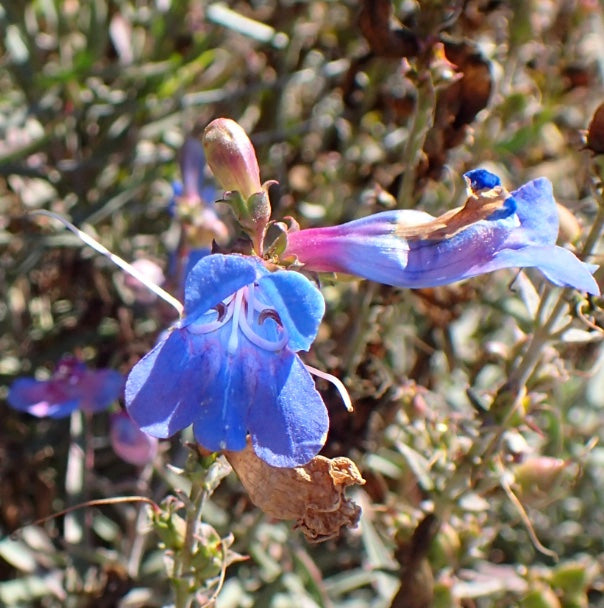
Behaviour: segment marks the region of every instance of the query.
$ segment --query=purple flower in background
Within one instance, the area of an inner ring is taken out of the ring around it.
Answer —
[[[224,244],[228,239],[228,232],[227,228],[217,215],[214,203],[219,196],[214,186],[205,179],[204,170],[206,164],[203,146],[195,139],[187,138],[181,150],[180,163],[183,184],[177,182],[173,184],[174,195],[171,204],[171,209],[184,225],[185,241],[185,250],[181,257],[197,259],[210,253],[213,240]],[[195,263],[189,263],[187,268],[187,261],[185,258],[185,266],[189,271]]]
[[[94,413],[105,409],[120,396],[124,385],[124,378],[120,373],[109,369],[89,370],[84,363],[73,357],[64,357],[59,363],[51,379],[42,381],[31,378],[18,378],[10,388],[7,400],[12,407],[38,417],[62,418],[67,416],[76,409]]]
[[[333,227],[307,229],[289,233],[284,257],[295,259],[308,270],[349,273],[389,285],[412,288],[424,288],[450,283],[504,268],[534,267],[543,273],[547,279],[556,285],[573,288],[596,295],[601,292],[592,274],[596,267],[582,262],[571,252],[556,245],[559,225],[558,215],[551,184],[545,177],[533,180],[510,194],[501,187],[499,178],[486,170],[478,169],[465,174],[470,190],[470,196],[463,208],[451,211],[437,218],[418,210],[399,210],[380,213]]]
[[[324,310],[324,300],[314,285],[299,273],[281,270],[270,272],[258,258],[233,255],[207,255],[197,263],[187,277],[185,289],[185,315],[131,371],[126,383],[126,403],[129,414],[142,430],[156,437],[165,438],[192,424],[195,437],[200,444],[211,451],[244,449],[248,433],[256,454],[271,466],[292,467],[304,464],[316,455],[324,443],[328,428],[326,408],[307,369],[296,353],[309,348],[316,335]]]
[[[138,427],[125,411],[122,411],[111,414],[110,419],[110,439],[114,452],[122,459],[127,462],[136,466],[143,466],[153,461],[157,453],[158,445],[158,440],[142,431]]]
[[[207,180],[204,174],[206,163],[203,146],[195,139],[187,138],[182,148],[180,156],[180,166],[183,183],[173,182],[173,197],[170,208],[180,221],[183,233],[183,237],[177,253],[171,257],[171,273],[177,277],[177,283],[182,287],[189,272],[200,259],[211,253],[213,240],[223,244],[228,240],[228,229],[217,214],[214,202],[219,196],[213,184]]]

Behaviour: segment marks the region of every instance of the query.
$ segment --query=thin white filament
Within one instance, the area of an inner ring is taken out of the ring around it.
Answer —
[[[235,354],[238,344],[238,330],[240,322],[240,316],[242,320],[245,317],[241,317],[241,311],[244,295],[243,290],[239,290],[235,296],[233,315],[233,324],[227,345],[227,349],[230,354]]]
[[[178,313],[181,318],[183,316],[184,308],[182,303],[166,291],[151,281],[143,274],[130,264],[110,251],[95,239],[81,230],[64,218],[59,215],[49,211],[43,210],[30,212],[30,215],[43,215],[58,220],[86,244],[99,253],[103,255],[162,299],[173,307]]]
[[[239,324],[244,335],[253,343],[264,350],[277,352],[282,349],[289,342],[289,336],[285,328],[281,328],[283,333],[278,341],[273,341],[263,338],[256,333],[248,323],[246,317],[242,315],[239,321]]]
[[[348,412],[353,412],[353,407],[352,402],[348,392],[344,384],[336,377],[326,372],[317,369],[309,365],[304,364],[307,370],[312,374],[331,382],[336,388],[340,394],[341,397]]]
[[[190,325],[188,329],[194,334],[203,334],[210,333],[219,329],[227,323],[229,322],[233,315],[234,306],[232,304],[232,298],[230,298],[229,304],[226,304],[226,300],[222,302],[226,307],[226,311],[223,318],[208,322],[203,324],[195,323]]]

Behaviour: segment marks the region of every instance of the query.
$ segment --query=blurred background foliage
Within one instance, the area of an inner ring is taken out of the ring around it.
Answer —
[[[108,447],[106,418],[97,416],[83,435],[66,420],[36,420],[8,409],[4,401],[9,384],[19,375],[47,376],[62,353],[75,353],[94,366],[128,371],[174,317],[166,306],[138,306],[123,292],[121,272],[49,221],[28,219],[27,211],[44,208],[65,215],[125,259],[150,258],[163,264],[166,275],[180,232],[168,210],[172,180],[179,178],[178,151],[187,135],[198,136],[211,119],[224,115],[240,121],[256,145],[263,178],[279,180],[270,190],[274,217],[295,216],[304,226],[333,224],[399,205],[441,213],[465,200],[461,172],[480,165],[496,172],[510,189],[540,175],[550,178],[561,207],[561,241],[581,254],[586,240],[598,263],[602,162],[585,144],[585,132],[604,97],[604,6],[596,0],[339,1],[3,0],[0,6],[0,402],[0,606],[162,606],[172,602],[156,537],[145,528],[146,508],[128,504],[91,508],[73,517],[85,534],[71,543],[63,516],[10,538],[9,533],[81,499],[141,494],[159,501],[178,483],[166,463],[182,466],[187,455],[181,439],[163,442],[156,466],[139,470],[118,461]],[[364,509],[360,526],[325,544],[309,546],[289,524],[271,521],[251,504],[233,474],[225,479],[204,510],[204,518],[223,536],[234,534],[234,550],[250,559],[229,566],[218,607],[311,607],[604,606],[603,421],[602,313],[596,301],[566,292],[568,305],[552,340],[543,340],[538,363],[523,383],[519,408],[505,420],[489,419],[488,408],[558,295],[530,275],[502,272],[449,287],[412,292],[355,281],[322,283],[329,310],[308,361],[345,379],[357,408],[347,415],[333,389],[318,381],[333,418],[325,456],[347,455],[357,462],[368,483],[353,496]],[[92,442],[96,460],[80,488],[69,487],[68,455],[82,440]],[[493,439],[492,449],[469,461],[481,432]],[[604,124],[594,123],[589,145],[604,152]]]

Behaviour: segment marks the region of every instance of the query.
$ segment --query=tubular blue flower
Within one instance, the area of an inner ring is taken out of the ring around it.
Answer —
[[[59,363],[53,375],[49,380],[41,381],[31,378],[19,378],[11,386],[7,400],[12,407],[38,417],[62,418],[67,416],[77,409],[93,413],[104,410],[121,395],[124,384],[124,377],[116,371],[107,369],[89,370],[84,363],[73,357],[65,357]]]
[[[195,437],[200,444],[212,451],[226,450],[237,451],[245,448],[248,433],[257,455],[271,466],[292,467],[304,464],[316,455],[324,443],[328,428],[328,419],[325,406],[308,371],[296,353],[301,350],[308,350],[315,336],[324,311],[324,300],[315,286],[299,273],[281,270],[270,273],[258,259],[233,254],[229,255],[210,255],[199,260],[186,279],[184,316],[132,370],[126,383],[126,404],[129,414],[142,430],[158,438],[165,438],[192,424]]]
[[[504,268],[535,267],[554,285],[570,287],[596,295],[601,292],[592,275],[597,266],[582,263],[572,252],[555,245],[559,227],[558,215],[551,184],[546,178],[535,179],[509,194],[502,188],[498,177],[482,168],[465,174],[471,193],[464,207],[449,212],[437,218],[418,210],[397,210],[380,213],[333,227],[307,229],[289,233],[284,258],[297,259],[307,270],[348,273],[389,285],[412,288],[422,288],[446,284]]]
[[[110,439],[114,452],[123,460],[131,464],[138,466],[143,466],[148,463],[153,461],[157,453],[158,445],[158,440],[140,430],[125,411],[119,411],[110,415]]]

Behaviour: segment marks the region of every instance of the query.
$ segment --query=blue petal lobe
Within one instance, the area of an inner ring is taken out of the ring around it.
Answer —
[[[554,245],[557,239],[559,227],[559,218],[551,182],[546,178],[539,178],[529,182],[512,193],[517,205],[516,211],[522,228],[514,230],[510,234],[509,245],[526,245],[530,243],[537,245]]]
[[[91,370],[87,371],[82,380],[79,389],[82,393],[82,400],[80,407],[84,410],[94,413],[104,410],[121,395],[124,385],[124,377],[118,371],[105,369],[107,370]]]
[[[131,417],[144,432],[159,438],[166,438],[191,424],[195,417],[201,393],[207,384],[212,382],[217,373],[215,367],[221,363],[211,352],[212,341],[203,336],[194,336],[184,329],[176,329],[171,332],[134,366],[127,379],[125,392],[126,406]]]
[[[80,400],[65,393],[57,387],[53,381],[39,381],[32,378],[18,378],[11,386],[7,398],[8,403],[17,410],[26,412],[37,417],[63,418],[69,415],[78,407]]]
[[[547,246],[541,247],[529,246],[515,250],[504,250],[496,254],[491,262],[485,265],[482,271],[487,272],[503,268],[518,267],[534,267],[541,271],[550,282],[562,287],[569,287],[595,295],[600,295],[599,287],[592,275],[597,266],[586,264],[580,261],[572,252],[557,246]]]
[[[254,406],[256,398],[256,385],[260,382],[263,375],[255,355],[255,348],[242,345],[235,355],[229,355],[226,351],[212,354],[222,359],[222,366],[214,381],[200,397],[199,409],[194,424],[194,434],[197,441],[210,451],[229,450],[237,451],[243,449],[246,445],[247,426],[246,422],[249,409]]]
[[[297,272],[287,271],[279,271],[266,275],[259,280],[259,287],[266,304],[274,307],[289,335],[289,348],[294,351],[308,350],[316,336],[317,331],[325,310],[325,305],[323,297],[318,289],[305,277]]]
[[[200,316],[242,287],[254,281],[257,276],[262,273],[263,267],[259,262],[251,258],[233,254],[229,255],[215,254],[204,257],[191,269],[186,278],[185,287],[185,300],[186,324],[193,322]]]
[[[316,389],[312,378],[300,359],[291,352],[283,351],[278,358],[273,356],[271,362],[266,357],[264,364],[270,370],[268,374],[272,379],[271,383],[262,383],[258,386],[256,400],[249,413],[248,426],[254,450],[257,455],[271,466],[289,468],[303,465],[312,459],[321,449],[326,439],[329,421],[325,405]]]

